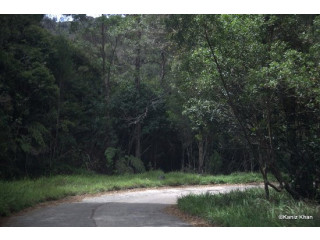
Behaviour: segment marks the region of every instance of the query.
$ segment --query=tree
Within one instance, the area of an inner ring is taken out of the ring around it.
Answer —
[[[298,101],[304,102],[298,93],[309,84],[313,74],[305,70],[310,68],[307,64],[308,54],[306,50],[310,44],[310,39],[305,44],[300,40],[304,33],[302,29],[307,25],[303,17],[287,16],[282,17],[274,16],[256,16],[202,15],[200,16],[174,16],[172,20],[176,28],[173,35],[174,39],[189,52],[202,52],[201,56],[207,60],[199,60],[198,55],[192,57],[196,62],[204,64],[205,68],[196,69],[198,76],[192,68],[188,70],[187,74],[192,73],[194,82],[199,76],[199,72],[208,77],[209,81],[202,77],[201,81],[207,89],[214,85],[216,90],[212,93],[219,95],[218,102],[227,105],[222,109],[227,110],[226,114],[232,117],[250,149],[251,154],[259,165],[265,182],[266,197],[269,198],[269,186],[279,191],[284,188],[296,198],[314,196],[315,190],[312,186],[314,180],[311,176],[315,176],[312,170],[306,170],[306,166],[312,166],[317,169],[312,158],[307,159],[298,149],[307,149],[306,144],[303,148],[298,147],[298,142],[303,143],[298,139],[297,122],[297,115]],[[285,125],[288,133],[285,143],[287,150],[291,149],[289,160],[285,163],[281,161],[285,153],[276,148],[285,136],[279,127]],[[280,183],[280,189],[268,181],[268,172],[273,173]],[[282,177],[281,170],[289,173],[293,182],[300,182],[295,185],[291,185]],[[215,95],[210,94],[203,97],[208,100],[214,99]],[[313,117],[301,114],[302,119],[312,119]],[[312,30],[312,20],[308,19],[309,29]],[[306,130],[298,134],[305,137]],[[291,170],[287,168],[283,170],[286,164],[291,166]],[[265,69],[274,70],[273,74]],[[305,159],[298,163],[296,159]],[[210,71],[201,70],[206,68]],[[299,81],[302,85],[297,85]]]
[[[1,18],[1,28],[5,34],[3,36],[1,40],[0,58],[1,74],[1,104],[4,108],[1,111],[1,127],[6,135],[1,138],[1,165],[6,165],[11,166],[7,172],[5,167],[1,174],[2,177],[8,177],[13,176],[22,171],[28,176],[31,167],[36,171],[42,163],[36,161],[43,158],[48,151],[50,140],[50,133],[53,120],[56,113],[55,102],[58,88],[55,84],[53,76],[47,66],[52,44],[47,34],[39,25],[39,21],[43,16],[25,15],[18,16],[14,15],[3,15]]]

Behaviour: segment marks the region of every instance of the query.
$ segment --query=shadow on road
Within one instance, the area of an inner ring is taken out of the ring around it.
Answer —
[[[3,225],[5,227],[13,226],[14,227],[96,227],[94,226],[103,227],[186,227],[190,225],[173,216],[166,214],[163,210],[170,205],[168,204],[150,203],[137,203],[117,202],[95,203],[87,203],[79,202],[75,203],[64,203],[57,206],[47,207],[37,209],[19,216],[10,217]]]

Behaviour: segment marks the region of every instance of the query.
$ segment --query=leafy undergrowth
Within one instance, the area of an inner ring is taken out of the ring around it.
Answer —
[[[262,181],[259,173],[236,173],[229,175],[220,175],[216,176],[195,174],[178,172],[164,173],[161,171],[151,171],[140,174],[133,174],[112,176],[93,174],[67,175],[61,175],[49,177],[43,177],[35,180],[27,179],[15,181],[0,181],[0,216],[9,216],[10,214],[35,205],[41,202],[60,199],[69,196],[85,194],[90,194],[115,190],[137,188],[164,186],[193,185],[202,184],[233,183],[240,183],[257,182]],[[166,176],[163,180],[159,176]]]
[[[315,204],[308,203],[293,200],[288,194],[271,191],[271,201],[266,201],[263,189],[249,189],[244,191],[235,191],[225,194],[218,194],[214,195],[210,194],[196,195],[190,195],[178,199],[178,208],[186,213],[200,217],[215,225],[222,226],[245,227],[245,226],[254,227],[261,227],[268,226],[272,227],[281,226],[315,226],[320,227],[320,206]]]

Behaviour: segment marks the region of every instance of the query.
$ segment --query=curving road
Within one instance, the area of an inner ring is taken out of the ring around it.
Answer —
[[[187,194],[216,193],[224,193],[238,189],[242,190],[247,188],[256,187],[258,185],[213,185],[209,186],[196,186],[150,189],[136,191],[116,193],[109,193],[96,197],[83,198],[81,202],[64,203],[54,206],[44,207],[30,211],[21,215],[9,218],[2,226],[26,227],[28,226],[37,227],[130,227],[186,227],[191,226],[187,223],[182,221],[176,217],[165,213],[164,209],[172,204],[176,204],[177,198]]]

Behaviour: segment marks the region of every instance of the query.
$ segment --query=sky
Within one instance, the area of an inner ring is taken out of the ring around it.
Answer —
[[[98,0],[83,1],[75,0],[62,0],[48,1],[44,3],[40,0],[12,0],[3,2],[0,9],[0,14],[8,13],[19,14],[59,13],[97,13],[106,12],[110,14],[178,14],[176,13],[192,14],[196,13],[201,14],[246,14],[250,13],[259,14],[281,13],[292,14],[312,14],[320,12],[320,5],[319,0],[246,0],[196,0],[198,1],[190,0],[179,1],[169,0],[133,0],[102,1]],[[60,14],[50,14],[53,15],[62,15]]]
[[[57,19],[57,22],[61,22],[70,21],[74,20],[72,18],[72,16],[66,16],[62,14],[46,14],[47,17],[51,19]],[[86,14],[87,16],[98,17],[102,15],[103,14]]]

